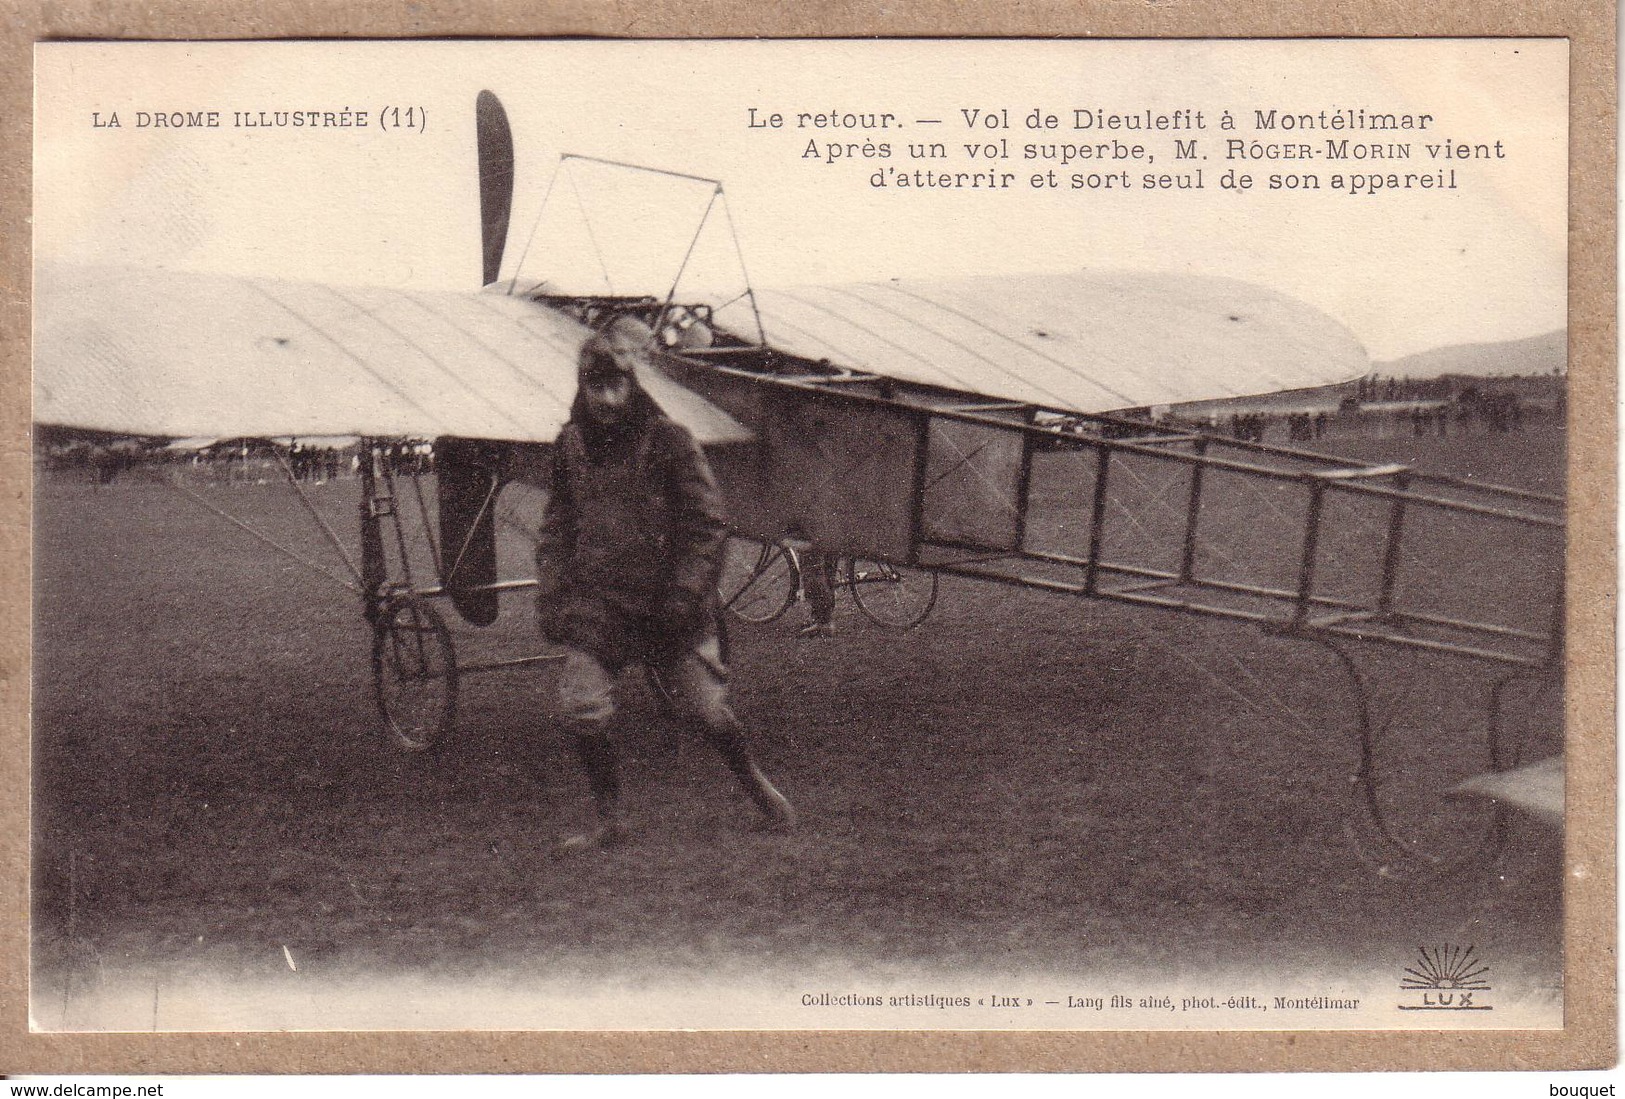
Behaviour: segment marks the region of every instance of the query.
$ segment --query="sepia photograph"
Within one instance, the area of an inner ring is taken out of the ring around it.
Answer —
[[[34,48],[32,669],[28,1022],[35,1033],[279,1031],[1544,1031],[1564,1028],[1568,641],[1570,45],[1564,38],[50,42]]]

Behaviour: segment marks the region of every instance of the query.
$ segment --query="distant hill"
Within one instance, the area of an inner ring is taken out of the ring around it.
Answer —
[[[1383,377],[1434,378],[1449,374],[1484,377],[1500,377],[1512,375],[1550,375],[1555,370],[1566,370],[1566,330],[1560,329],[1541,335],[1513,341],[1453,345],[1434,349],[1387,362],[1373,363],[1373,373]]]

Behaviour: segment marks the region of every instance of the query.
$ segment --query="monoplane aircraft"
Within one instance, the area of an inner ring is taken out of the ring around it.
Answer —
[[[1500,697],[1514,676],[1556,677],[1561,664],[1563,509],[1558,498],[1235,438],[1147,410],[1189,402],[1350,383],[1371,368],[1359,341],[1332,319],[1285,295],[1237,281],[1188,275],[1096,271],[948,281],[893,279],[852,285],[743,290],[722,302],[686,294],[683,271],[652,292],[571,287],[526,275],[526,259],[503,268],[515,172],[511,133],[497,97],[482,92],[476,108],[484,251],[483,288],[461,293],[356,288],[172,271],[42,265],[36,273],[35,421],[156,438],[257,439],[351,436],[363,439],[361,552],[349,578],[373,632],[376,687],[386,725],[407,748],[427,748],[454,722],[458,681],[474,672],[547,660],[545,655],[459,665],[440,600],[476,627],[496,621],[500,595],[530,587],[528,575],[498,576],[499,499],[509,486],[546,485],[548,447],[568,416],[580,347],[594,330],[635,324],[648,340],[639,380],[709,451],[728,498],[748,574],[786,540],[896,566],[1240,622],[1329,646],[1349,673],[1362,756],[1356,782],[1384,868],[1449,863],[1389,821],[1372,716],[1351,645],[1440,653],[1506,671],[1492,692],[1485,771],[1508,771],[1523,761],[1499,726]],[[1442,524],[1541,577],[1543,599],[1504,599],[1495,578],[1437,584],[1438,569],[1414,567]],[[721,182],[659,172],[711,195],[688,252],[727,215]],[[1212,536],[1217,519],[1239,507],[1253,507],[1246,544],[1224,548]],[[433,475],[399,462],[402,443],[433,440]],[[1058,494],[1085,504],[1062,516],[1043,505]],[[560,164],[645,172],[583,156]],[[311,509],[340,553],[344,541]]]

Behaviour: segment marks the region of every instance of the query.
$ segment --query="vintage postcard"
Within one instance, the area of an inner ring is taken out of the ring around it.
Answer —
[[[1564,1028],[1568,716],[1570,42],[1558,37],[1425,39],[42,43],[35,47],[33,381],[34,619],[29,1023],[34,1032],[397,1031],[1552,1031]]]

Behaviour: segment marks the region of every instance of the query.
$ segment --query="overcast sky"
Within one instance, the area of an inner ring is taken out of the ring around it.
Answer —
[[[555,186],[540,240],[529,240],[561,151],[624,160],[722,180],[731,224],[715,210],[694,272],[729,266],[735,232],[751,279],[758,285],[1101,268],[1180,271],[1245,279],[1306,300],[1348,326],[1378,361],[1447,344],[1527,337],[1565,324],[1567,48],[1560,41],[1039,43],[494,43],[43,45],[38,53],[35,239],[40,256],[412,287],[473,287],[481,276],[472,104],[483,87],[501,96],[514,126],[519,175],[507,264],[544,272],[590,215],[597,245],[614,258],[616,235],[648,243],[673,270],[711,194],[706,186],[616,180],[589,172]],[[1226,160],[1226,140],[1255,138],[1255,110],[1295,114],[1363,110],[1432,117],[1420,132],[1276,131],[1269,139],[1323,149],[1327,138],[1411,144],[1409,163]],[[1331,174],[1451,170],[1458,188],[1353,195],[1328,189]],[[869,182],[885,169],[1012,172],[1006,189],[902,190]],[[1146,144],[1155,161],[1040,162],[1021,158],[1025,144],[1111,142]],[[233,112],[339,111],[367,111],[368,128],[238,128]],[[1200,109],[1207,127],[1154,133],[1073,129],[1077,110],[1191,120]],[[902,128],[839,129],[798,124],[800,114],[891,113]],[[140,113],[219,110],[218,129],[142,127]],[[1500,157],[1434,160],[1422,144],[1494,145]],[[1189,174],[1202,169],[1203,190],[1150,191],[1144,174]],[[1131,188],[1071,189],[1070,175],[1128,170]],[[1269,174],[1315,171],[1321,191],[1268,192]],[[381,129],[384,107],[424,112],[423,131]],[[1009,160],[970,161],[962,146],[1009,139]],[[910,159],[908,143],[942,142],[952,154],[943,161]],[[1197,138],[1206,161],[1173,160],[1171,138]],[[1245,195],[1218,186],[1227,169],[1252,174],[1258,185]],[[1025,127],[1034,107],[1059,119],[1053,131]],[[1032,189],[1030,175],[1054,167],[1060,188]],[[864,157],[863,141],[891,144],[890,158]],[[1005,109],[1012,126],[988,129],[979,120]],[[829,142],[861,146],[828,164]],[[1219,130],[1223,110],[1237,115],[1238,131]]]

